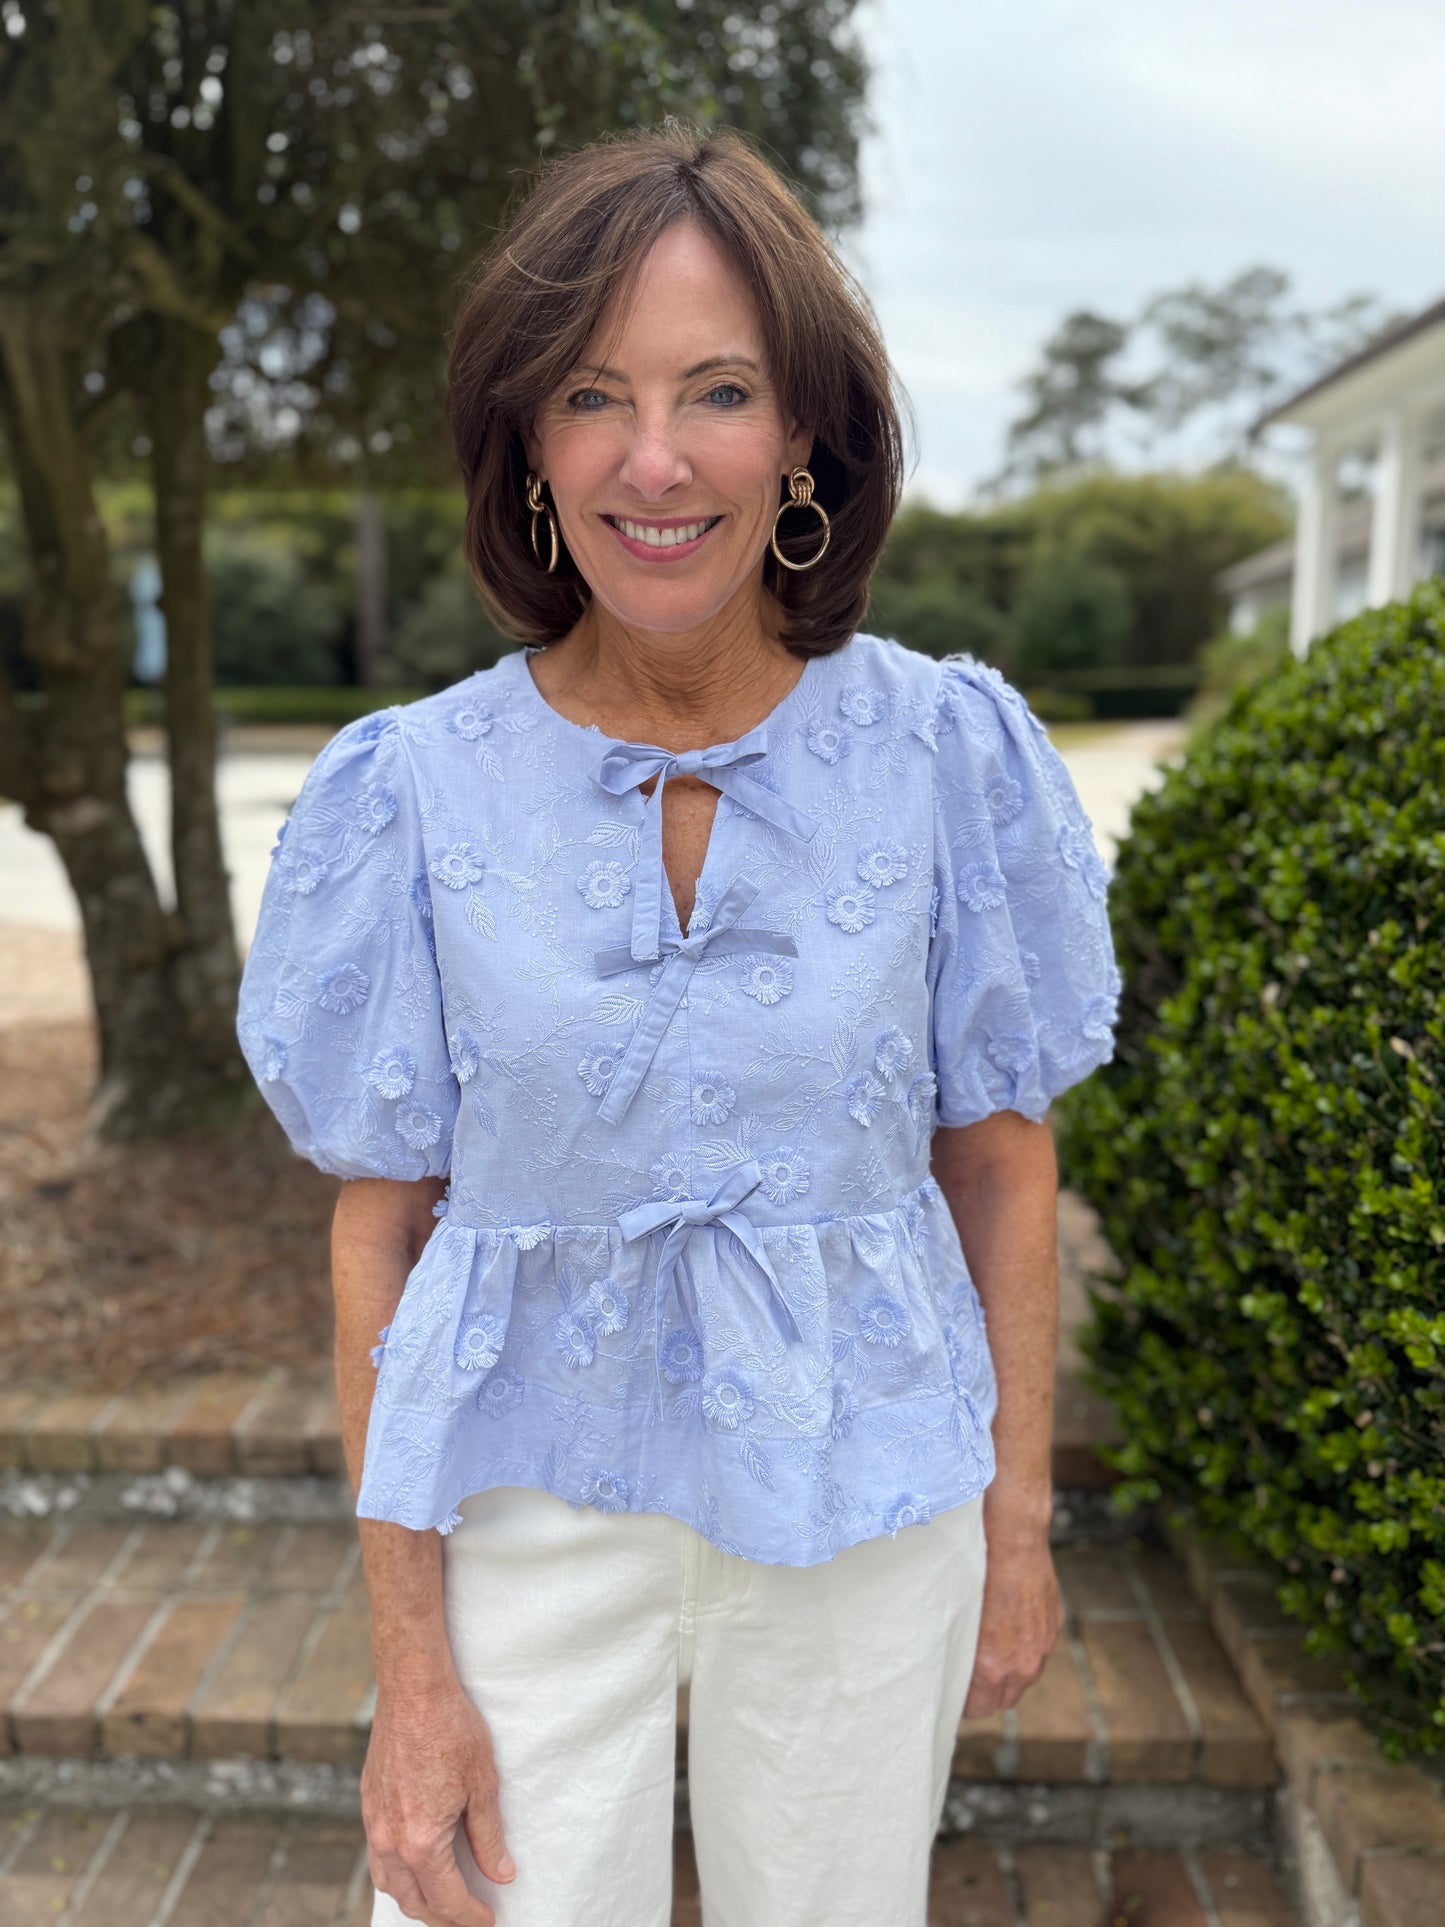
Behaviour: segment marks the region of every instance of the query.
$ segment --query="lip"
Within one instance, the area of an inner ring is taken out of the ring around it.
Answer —
[[[697,552],[721,524],[722,517],[718,516],[701,535],[688,542],[662,547],[652,546],[625,535],[605,513],[599,518],[627,553],[648,563],[667,563],[681,560]],[[646,525],[660,529],[679,528],[707,518],[693,516],[662,519],[646,518]]]

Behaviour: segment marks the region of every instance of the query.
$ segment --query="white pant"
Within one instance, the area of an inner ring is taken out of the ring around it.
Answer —
[[[492,1732],[504,1834],[518,1874],[504,1886],[480,1874],[459,1824],[455,1848],[465,1878],[506,1927],[670,1927],[677,1686],[689,1684],[688,1782],[704,1927],[925,1927],[930,1856],[978,1637],[985,1564],[981,1498],[804,1568],[757,1563],[719,1551],[687,1525],[666,1515],[579,1510],[543,1491],[503,1486],[462,1500],[463,1522],[443,1539],[444,1612],[458,1675]],[[376,1895],[371,1927],[394,1927],[408,1918],[391,1897]]]

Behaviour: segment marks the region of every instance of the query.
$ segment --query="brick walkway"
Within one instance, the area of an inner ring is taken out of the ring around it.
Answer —
[[[0,1753],[82,1758],[94,1752],[181,1760],[270,1759],[361,1768],[374,1693],[364,1579],[355,1532],[349,1524],[87,1524],[9,1523],[0,1533]],[[995,1784],[1273,1786],[1278,1776],[1268,1737],[1175,1563],[1156,1552],[1128,1546],[1061,1548],[1056,1557],[1070,1622],[1039,1683],[1015,1711],[960,1728],[953,1769],[958,1778]]]
[[[369,1927],[372,1897],[361,1825],[267,1817],[197,1816],[183,1811],[134,1809],[111,1812],[30,1809],[0,1816],[0,1920],[8,1927],[143,1927],[160,1918],[167,1927]],[[1137,1927],[1291,1927],[1294,1919],[1277,1876],[1258,1859],[1235,1851],[1094,1853],[1078,1848],[1043,1846],[1000,1849],[942,1840],[935,1849],[928,1927]],[[702,1916],[690,1836],[679,1832],[675,1850],[673,1927],[701,1927]]]

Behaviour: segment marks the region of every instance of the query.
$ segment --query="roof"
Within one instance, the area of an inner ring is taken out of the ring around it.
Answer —
[[[1257,432],[1297,406],[1420,334],[1438,325],[1445,325],[1445,297],[1424,310],[1386,330],[1320,376],[1257,418],[1251,432]]]

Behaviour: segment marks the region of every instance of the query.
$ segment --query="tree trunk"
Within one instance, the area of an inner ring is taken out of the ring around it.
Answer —
[[[247,1075],[234,1032],[240,971],[216,797],[216,746],[210,618],[203,549],[207,463],[203,423],[209,376],[219,356],[216,340],[183,320],[164,316],[154,323],[159,337],[148,367],[154,371],[149,398],[157,548],[163,586],[159,602],[167,624],[164,699],[171,782],[171,838],[178,916],[186,941],[173,962],[187,1016],[187,1041],[202,1075],[226,1083]]]
[[[250,1096],[238,1051],[216,1052],[221,1012],[204,997],[220,995],[196,955],[182,918],[163,909],[127,797],[123,697],[127,676],[105,532],[97,509],[87,453],[77,420],[74,374],[60,321],[34,300],[0,305],[0,393],[33,572],[23,647],[35,667],[40,699],[22,708],[10,690],[0,690],[0,789],[20,800],[29,826],[52,837],[76,894],[83,926],[99,1033],[101,1074],[94,1107],[94,1125],[109,1138],[136,1138],[221,1120]]]

